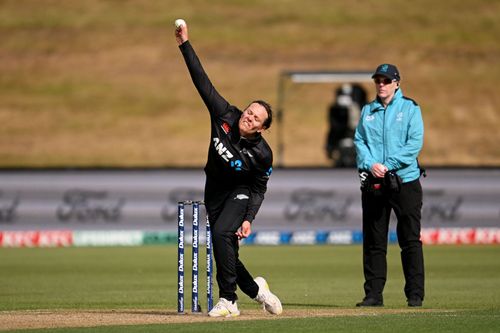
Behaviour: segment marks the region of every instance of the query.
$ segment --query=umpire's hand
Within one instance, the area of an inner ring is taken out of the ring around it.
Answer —
[[[385,174],[388,170],[388,168],[384,165],[380,163],[374,163],[371,168],[371,170],[370,170],[373,176],[377,178],[384,178]]]

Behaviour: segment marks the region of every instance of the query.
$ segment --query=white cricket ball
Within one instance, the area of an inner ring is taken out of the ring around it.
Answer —
[[[178,28],[183,25],[184,25],[185,27],[186,23],[183,19],[179,19],[175,20],[175,24],[174,22],[176,28]]]

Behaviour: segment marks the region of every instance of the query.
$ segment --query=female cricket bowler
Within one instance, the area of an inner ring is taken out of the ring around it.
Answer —
[[[272,110],[269,104],[260,100],[253,101],[242,111],[227,102],[217,91],[209,79],[188,39],[188,29],[185,23],[175,28],[175,37],[185,61],[193,82],[210,113],[211,127],[211,136],[205,172],[206,178],[204,199],[212,232],[213,248],[217,271],[216,276],[219,289],[219,301],[209,313],[210,317],[231,317],[239,315],[236,292],[237,286],[247,295],[261,304],[269,313],[279,315],[282,311],[281,301],[269,289],[267,282],[261,277],[253,278],[239,259],[239,239],[248,237],[251,233],[251,225],[262,203],[267,187],[267,183],[272,171],[272,152],[261,133],[272,124]]]

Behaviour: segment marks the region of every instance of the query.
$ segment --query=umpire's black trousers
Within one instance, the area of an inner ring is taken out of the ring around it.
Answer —
[[[254,282],[253,278],[239,259],[239,245],[236,233],[243,221],[246,214],[250,193],[249,189],[243,186],[228,190],[217,188],[216,184],[211,184],[207,181],[205,188],[205,203],[211,227],[212,234],[213,252],[217,270],[216,277],[219,289],[219,297],[224,298],[230,301],[236,301],[237,297],[236,293],[237,285],[246,294],[251,298],[255,298],[258,293],[258,285]]]
[[[387,277],[387,263],[386,259],[390,214],[393,209],[397,218],[397,230],[398,242],[401,249],[401,259],[406,283],[404,289],[407,299],[416,297],[424,300],[424,264],[422,246],[420,239],[421,224],[422,190],[419,179],[403,184],[399,193],[387,192],[383,190],[379,192],[362,192],[363,228],[363,261],[365,282],[364,287],[366,297],[381,300]]]

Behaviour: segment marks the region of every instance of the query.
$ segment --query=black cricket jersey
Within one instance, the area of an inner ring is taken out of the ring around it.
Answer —
[[[204,169],[207,177],[207,184],[218,189],[216,191],[230,191],[242,186],[247,187],[250,191],[250,198],[245,219],[252,222],[262,203],[267,187],[267,183],[272,171],[272,151],[263,137],[258,133],[256,137],[249,139],[240,136],[238,124],[242,111],[235,106],[229,104],[217,91],[210,81],[189,41],[187,41],[179,46],[186,63],[194,84],[210,113],[211,125],[211,141],[209,146],[207,163]]]

